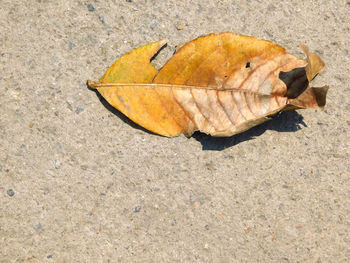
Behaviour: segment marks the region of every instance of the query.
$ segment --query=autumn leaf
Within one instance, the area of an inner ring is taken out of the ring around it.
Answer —
[[[229,33],[207,35],[193,40],[182,46],[166,64],[158,72],[150,62],[151,58],[166,44],[167,40],[151,43],[140,47],[124,55],[112,65],[98,82],[88,81],[89,86],[96,89],[110,104],[136,123],[152,132],[169,137],[176,136],[182,133],[190,137],[196,130],[215,136],[230,136],[244,131],[270,119],[275,113],[288,110],[304,108],[323,108],[326,102],[327,86],[316,88],[309,87],[309,83],[319,72],[325,66],[323,62],[315,53],[309,52],[306,46],[301,45],[301,49],[306,53],[307,59],[300,59],[286,52],[284,48],[271,42],[250,37]]]

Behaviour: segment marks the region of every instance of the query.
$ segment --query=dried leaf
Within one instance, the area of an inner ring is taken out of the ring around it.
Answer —
[[[96,89],[110,104],[136,123],[155,133],[170,137],[183,133],[189,136],[196,130],[215,136],[230,136],[244,131],[252,127],[269,120],[271,115],[281,111],[302,108],[322,108],[325,104],[328,87],[316,88],[309,87],[309,83],[324,66],[323,62],[316,54],[309,52],[306,46],[301,45],[302,50],[307,54],[307,60],[299,59],[289,53],[282,47],[273,43],[251,37],[237,35],[232,33],[209,34],[191,41],[181,47],[159,72],[150,63],[151,58],[166,44],[167,39],[140,47],[123,56],[112,65],[98,82],[88,81],[89,86]]]

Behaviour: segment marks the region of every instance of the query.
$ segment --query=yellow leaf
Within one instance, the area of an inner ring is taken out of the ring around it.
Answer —
[[[302,108],[324,107],[328,87],[318,88],[310,88],[309,83],[322,68],[324,64],[316,54],[309,52],[305,45],[300,46],[307,56],[307,60],[299,59],[289,53],[282,47],[271,42],[231,33],[221,33],[208,35],[191,41],[181,47],[159,72],[150,64],[150,60],[166,42],[165,40],[149,44],[138,48],[123,56],[112,65],[98,82],[88,81],[89,86],[96,89],[108,102],[136,123],[155,133],[170,137],[183,133],[189,136],[196,130],[215,136],[230,136],[246,130],[270,119],[269,116],[281,111]]]

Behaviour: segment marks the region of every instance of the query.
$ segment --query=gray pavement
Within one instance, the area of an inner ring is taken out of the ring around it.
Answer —
[[[350,58],[350,2],[341,0],[327,1],[228,1],[184,1],[110,0],[106,1],[0,0],[0,262],[318,262],[348,262],[350,255]],[[86,79],[97,80],[117,58],[138,46],[165,38],[170,42],[154,62],[159,68],[172,54],[175,47],[204,34],[227,31],[273,41],[287,48],[290,53],[303,57],[298,45],[304,43],[319,54],[326,63],[326,67],[314,81],[313,86],[330,85],[326,110],[308,110],[284,113],[267,123],[230,138],[214,138],[201,134],[188,138],[181,136],[169,139],[146,132],[101,101],[97,95],[86,87]]]

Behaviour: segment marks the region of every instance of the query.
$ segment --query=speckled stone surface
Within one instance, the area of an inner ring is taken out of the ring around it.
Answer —
[[[110,0],[104,1],[0,0],[0,262],[331,262],[348,262],[350,255],[350,46],[350,2],[341,0],[305,1],[213,1],[209,0],[193,1]],[[111,64],[124,53],[146,43],[168,38],[170,42],[154,62],[159,68],[171,55],[175,47],[203,34],[228,31],[270,40],[286,47],[292,54],[303,56],[298,46],[302,41],[326,61],[326,67],[314,82],[314,86],[331,85],[325,111],[309,110],[285,113],[271,121],[242,134],[227,138],[214,138],[201,134],[188,138],[181,136],[170,139],[147,133],[101,102],[95,92],[87,88],[86,79],[98,79]]]

